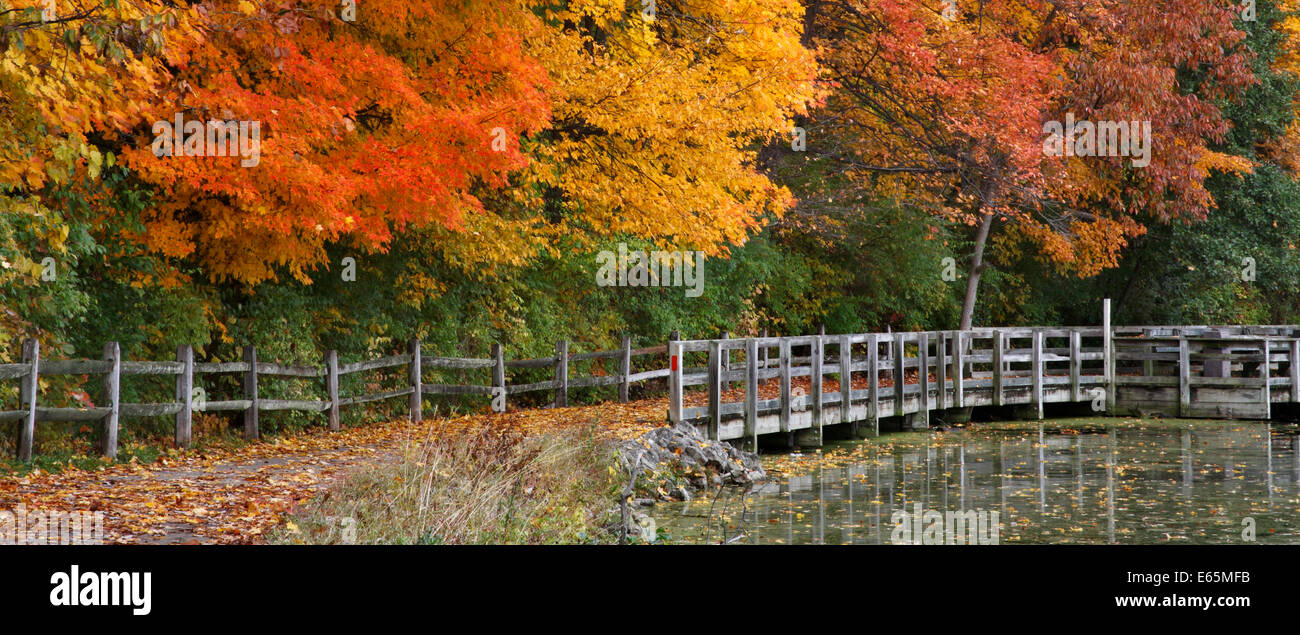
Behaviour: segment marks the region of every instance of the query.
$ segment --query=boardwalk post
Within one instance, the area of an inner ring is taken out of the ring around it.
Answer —
[[[493,382],[492,384],[494,392],[493,396],[494,406],[498,404],[501,406],[500,412],[505,412],[507,392],[506,387],[506,368],[504,358],[503,347],[498,343],[493,343],[491,347],[491,352],[493,359]]]
[[[630,385],[629,378],[631,374],[631,336],[624,336],[622,340],[620,360],[620,370],[619,401],[625,403],[629,401],[629,393]]]
[[[918,386],[919,390],[918,407],[918,418],[923,425],[913,425],[914,429],[920,427],[929,428],[929,414],[930,402],[929,391],[930,387],[929,374],[929,334],[921,331],[918,335]]]
[[[1265,337],[1262,341],[1263,357],[1263,361],[1261,367],[1261,373],[1263,381],[1263,395],[1265,411],[1265,419],[1271,419],[1271,388],[1270,384],[1271,372],[1270,366],[1271,362],[1270,345],[1270,341]]]
[[[671,339],[668,343],[669,365],[669,419],[675,425],[682,421],[683,409],[682,398],[683,400],[682,371],[683,364],[681,343],[675,339]]]
[[[867,362],[869,375],[868,380],[869,397],[867,405],[868,413],[872,423],[873,435],[879,435],[879,350],[877,334],[867,334],[868,355]]]
[[[715,340],[709,342],[708,371],[708,416],[707,435],[710,440],[717,441],[720,435],[721,407],[721,379],[723,371],[722,357],[723,357],[722,341]]]
[[[569,358],[568,351],[568,340],[562,339],[556,341],[555,381],[557,382],[557,386],[555,390],[555,407],[567,407],[568,378],[568,362]]]
[[[943,332],[937,332],[935,344],[936,348],[936,360],[934,363],[936,378],[937,392],[935,403],[937,409],[942,410],[947,408],[946,380],[947,366],[947,352],[946,348],[947,334]]]
[[[251,403],[244,413],[244,438],[250,440],[259,438],[258,420],[259,400],[258,394],[257,359],[255,347],[252,345],[248,345],[243,348],[243,360],[248,366],[248,370],[245,372],[243,386],[246,397]]]
[[[1190,353],[1188,340],[1180,337],[1179,344],[1178,378],[1179,386],[1179,400],[1178,413],[1180,417],[1190,416]]]
[[[810,389],[812,402],[811,406],[812,428],[816,430],[818,446],[824,444],[822,411],[823,403],[823,386],[824,326],[821,333],[816,337],[812,346],[811,375]]]
[[[1043,346],[1043,332],[1036,329],[1033,333],[1032,364],[1032,379],[1033,397],[1037,413],[1037,418],[1041,420],[1043,416],[1043,354],[1042,350]]]
[[[118,342],[108,342],[104,349],[104,360],[112,362],[110,368],[103,380],[104,395],[108,403],[109,412],[103,420],[100,442],[100,450],[104,457],[115,458],[117,453],[120,404],[120,381],[121,363],[120,346]]]
[[[894,371],[894,394],[895,406],[894,415],[900,417],[904,416],[905,376],[905,369],[906,363],[904,333],[900,332],[894,335],[894,351],[893,355]]]
[[[1003,368],[1003,355],[1005,338],[1003,330],[995,330],[994,334],[992,356],[993,354],[993,405],[1000,406],[1003,404],[1003,381],[1004,377]]]
[[[957,331],[954,335],[952,370],[954,401],[954,407],[959,408],[964,408],[964,356],[965,348],[963,331]]]
[[[423,400],[422,389],[422,365],[421,344],[419,338],[412,338],[408,344],[408,350],[412,357],[408,371],[410,382],[413,389],[409,402],[409,419],[413,422],[418,423],[422,421],[422,404]]]
[[[1082,391],[1080,382],[1081,368],[1081,335],[1079,331],[1075,330],[1071,330],[1070,335],[1070,370],[1071,400],[1075,402],[1083,401]]]
[[[192,438],[193,382],[193,374],[194,366],[192,345],[179,345],[177,355],[177,360],[181,365],[181,371],[176,378],[176,397],[180,407],[175,418],[175,445],[179,448],[186,448],[190,446]]]
[[[789,434],[788,445],[793,447],[793,436],[790,430],[791,392],[790,363],[791,350],[789,338],[780,338],[778,344],[778,357],[780,400],[779,422],[781,432]]]
[[[339,392],[338,359],[337,350],[328,350],[326,356],[326,382],[329,401],[328,420],[328,426],[331,431],[338,431],[340,427],[340,415],[339,411],[340,405]]]
[[[1300,339],[1293,338],[1289,340],[1289,350],[1288,354],[1291,389],[1290,402],[1300,402],[1300,362]]]
[[[1104,375],[1106,398],[1106,412],[1114,412],[1117,388],[1116,384],[1111,317],[1111,303],[1109,298],[1104,298],[1103,303],[1103,339]]]
[[[839,340],[839,357],[840,369],[839,378],[841,398],[840,406],[841,412],[840,423],[849,423],[852,434],[856,436],[857,430],[857,422],[852,420],[851,415],[852,360],[851,345],[851,336],[847,334],[841,334]]]
[[[751,338],[746,341],[746,376],[745,409],[745,438],[750,440],[752,444],[750,449],[756,452],[758,448],[757,439],[758,435],[757,428],[758,374],[759,361],[758,356],[759,347],[756,339]]]
[[[22,420],[18,453],[18,460],[25,462],[31,462],[33,453],[34,433],[37,411],[37,397],[39,393],[39,379],[40,349],[39,340],[33,338],[25,341],[23,348],[23,362],[30,365],[28,372],[23,378],[21,384],[22,394],[20,400],[26,407],[27,411]]]

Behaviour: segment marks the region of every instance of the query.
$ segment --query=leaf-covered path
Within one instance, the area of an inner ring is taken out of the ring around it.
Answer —
[[[292,437],[274,437],[236,449],[181,452],[146,465],[136,462],[113,465],[93,471],[70,467],[58,473],[37,472],[0,479],[0,509],[15,509],[21,504],[29,511],[103,511],[106,543],[189,544],[260,543],[264,534],[280,523],[283,515],[321,491],[345,473],[399,457],[413,443],[425,438],[435,425],[441,434],[463,428],[490,426],[536,433],[563,428],[592,425],[612,438],[632,438],[663,422],[667,401],[661,398],[623,404],[609,403],[568,408],[520,410],[498,415],[478,414],[415,424],[405,421],[354,427],[333,434],[320,429]]]

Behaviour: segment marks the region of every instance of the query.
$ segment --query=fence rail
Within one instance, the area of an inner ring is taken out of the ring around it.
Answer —
[[[617,386],[620,401],[628,401],[630,386],[669,376],[666,368],[632,372],[634,359],[666,355],[667,345],[633,349],[630,338],[624,338],[620,349],[570,354],[568,340],[558,341],[553,357],[506,361],[501,345],[492,344],[492,358],[423,357],[419,339],[409,341],[407,353],[340,364],[336,351],[329,351],[320,366],[298,365],[259,361],[255,346],[244,346],[240,362],[195,362],[192,346],[180,346],[175,361],[124,360],[118,342],[107,343],[103,359],[44,360],[37,340],[24,341],[22,363],[0,364],[0,379],[20,379],[19,410],[0,410],[0,422],[19,422],[18,459],[31,461],[37,422],[101,421],[99,451],[110,458],[117,454],[117,436],[121,417],[175,416],[175,446],[188,447],[192,441],[193,412],[242,412],[245,438],[259,438],[259,411],[300,411],[325,413],[330,430],[339,430],[339,410],[343,407],[402,397],[409,399],[409,418],[422,421],[424,395],[488,396],[503,410],[508,396],[541,391],[554,391],[553,405],[566,406],[570,388]],[[39,378],[60,375],[102,376],[104,405],[82,408],[39,406]],[[175,400],[162,403],[120,403],[122,376],[174,376],[176,385]],[[348,396],[340,395],[339,378],[350,374],[407,367],[408,387]],[[258,377],[280,377],[323,380],[326,400],[267,399],[259,395]],[[241,376],[243,399],[211,400],[194,398],[204,376],[233,375]],[[425,383],[426,370],[490,370],[490,379],[484,384]],[[618,363],[616,373],[570,377],[570,362],[608,360]],[[514,384],[508,382],[507,369],[553,369],[554,378],[546,381]]]

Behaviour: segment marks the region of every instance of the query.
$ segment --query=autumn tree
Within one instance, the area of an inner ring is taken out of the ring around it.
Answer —
[[[1239,91],[1252,81],[1234,22],[1237,7],[1217,0],[1130,3],[1092,0],[1053,2],[991,0],[977,4],[887,0],[880,2],[808,3],[815,45],[836,87],[811,134],[810,150],[828,155],[867,185],[882,193],[907,192],[917,206],[972,228],[973,236],[960,327],[970,328],[988,239],[997,227],[1016,231],[1059,267],[1085,276],[1114,265],[1126,240],[1142,233],[1145,221],[1203,218],[1214,205],[1203,183],[1210,169],[1243,170],[1248,164],[1209,149],[1229,128],[1214,103]],[[1053,141],[1051,124],[1069,121],[1150,123],[1149,163],[1126,152],[1092,157],[1086,152],[1052,152],[1078,140],[1069,130]]]

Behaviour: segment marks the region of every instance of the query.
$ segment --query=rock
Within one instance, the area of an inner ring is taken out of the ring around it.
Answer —
[[[705,439],[689,423],[676,426],[656,428],[637,439],[626,441],[619,447],[619,463],[624,473],[631,476],[639,465],[643,479],[649,477],[646,482],[654,482],[652,495],[679,500],[690,500],[693,491],[722,485],[747,486],[765,478],[766,475],[756,454],[742,452],[726,442],[712,442]]]

